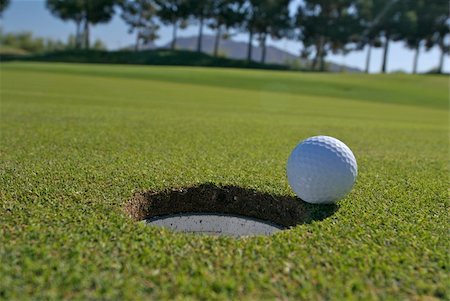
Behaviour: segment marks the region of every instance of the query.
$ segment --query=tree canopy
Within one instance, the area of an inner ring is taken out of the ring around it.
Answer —
[[[154,0],[157,7],[158,12],[158,16],[163,24],[171,25],[173,27],[172,38],[171,49],[175,49],[176,45],[177,31],[178,26],[184,28],[187,26],[186,21],[190,14],[189,11],[189,4],[188,0]]]
[[[87,49],[89,47],[90,25],[109,22],[115,13],[115,7],[121,0],[97,0],[93,1],[83,0],[47,0],[46,5],[53,15],[65,21],[67,20],[74,21],[77,27],[77,39],[81,40],[80,24],[83,23],[84,27],[83,29],[84,45]],[[79,40],[78,44],[82,44]]]
[[[10,2],[10,0],[0,0],[0,17],[1,17],[5,9],[9,6]]]
[[[353,2],[349,0],[326,1],[322,0],[305,0],[304,5],[299,7],[296,18],[296,23],[300,30],[300,38],[306,50],[313,48],[315,55],[312,62],[312,69],[316,69],[318,63],[320,63],[320,70],[324,70],[324,59],[328,52],[336,53],[340,51],[345,51],[345,46],[355,39],[355,33],[362,30],[358,25],[357,15],[352,11]],[[309,50],[305,53],[312,53]]]
[[[155,40],[158,36],[157,32],[159,28],[159,26],[156,22],[155,18],[156,14],[156,7],[152,0],[125,0],[121,3],[122,15],[122,19],[127,23],[130,28],[130,33],[136,31],[136,38],[135,51],[139,50],[139,46],[141,41],[144,43]]]

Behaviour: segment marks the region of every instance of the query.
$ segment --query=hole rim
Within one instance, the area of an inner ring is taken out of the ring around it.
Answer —
[[[323,220],[335,214],[340,207],[336,204],[309,204],[296,197],[288,195],[281,195],[264,192],[249,188],[232,185],[224,185],[212,183],[205,183],[190,186],[170,188],[159,190],[140,191],[135,193],[124,205],[123,209],[127,216],[136,221],[144,221],[158,217],[187,214],[213,214],[238,216],[280,226],[284,230],[300,225]],[[220,197],[225,193],[225,198]]]

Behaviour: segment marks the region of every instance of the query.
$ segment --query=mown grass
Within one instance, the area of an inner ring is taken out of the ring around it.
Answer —
[[[0,297],[4,299],[32,299],[91,298],[114,299],[238,299],[286,298],[307,300],[330,299],[398,300],[403,299],[449,299],[448,182],[448,100],[447,79],[443,77],[394,75],[384,76],[310,74],[169,67],[139,67],[21,63],[3,63],[1,67],[0,182],[1,215],[0,246]],[[351,194],[340,202],[336,213],[324,220],[301,225],[270,237],[233,238],[185,235],[135,223],[123,213],[122,206],[136,191],[155,190],[205,183],[228,184],[281,195],[292,195],[285,176],[285,162],[291,150],[300,139],[319,134],[335,136],[349,145],[356,155],[359,166],[358,180]]]
[[[63,74],[82,75],[136,79],[205,86],[254,91],[259,91],[331,98],[335,100],[363,100],[387,103],[411,104],[439,108],[448,108],[448,95],[445,89],[449,79],[445,76],[428,75],[412,76],[402,74],[361,76],[361,74],[337,74],[286,72],[287,71],[269,72],[252,71],[237,69],[218,70],[213,68],[155,67],[151,68],[139,66],[110,66],[106,68],[101,65],[84,65],[15,63],[15,70],[58,73]]]

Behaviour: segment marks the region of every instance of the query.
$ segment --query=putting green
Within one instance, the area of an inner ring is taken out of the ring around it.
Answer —
[[[448,78],[437,76],[327,74],[221,69],[28,63],[1,63],[0,178],[1,227],[0,232],[0,297],[6,299],[176,299],[261,299],[265,298],[397,300],[402,299],[449,299],[448,182]],[[124,205],[136,192],[153,191],[211,183],[255,190],[261,193],[290,198],[294,196],[287,183],[284,167],[291,150],[301,140],[312,135],[330,135],[342,140],[352,149],[358,161],[358,179],[352,192],[324,219],[309,219],[293,228],[270,236],[239,239],[224,237],[187,235],[146,226],[131,219],[123,212]]]

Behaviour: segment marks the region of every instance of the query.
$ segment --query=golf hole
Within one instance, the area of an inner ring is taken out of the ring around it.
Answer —
[[[142,221],[152,226],[165,227],[173,231],[217,235],[239,236],[260,235],[270,235],[274,233],[300,224],[309,223],[316,220],[321,220],[333,214],[338,209],[337,205],[314,205],[306,203],[299,199],[291,196],[276,195],[261,192],[251,189],[234,186],[220,186],[207,183],[195,186],[182,188],[174,188],[161,191],[152,191],[136,193],[125,205],[124,209],[126,214],[136,221]]]

